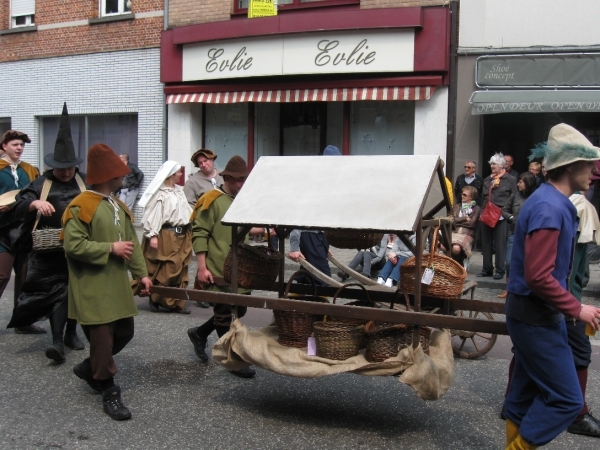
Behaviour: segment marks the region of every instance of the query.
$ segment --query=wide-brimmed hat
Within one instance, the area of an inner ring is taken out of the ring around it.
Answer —
[[[20,191],[19,189],[15,190],[9,191],[1,195],[0,196],[0,206],[9,206],[13,205],[16,201],[16,197]]]
[[[600,160],[600,148],[594,146],[584,135],[574,128],[567,124],[561,123],[551,128],[547,142],[539,144],[533,149],[529,161],[543,157],[543,166],[546,172],[577,161],[593,161]]]
[[[58,132],[53,153],[49,154],[44,157],[44,162],[48,167],[61,169],[79,165],[84,159],[76,155],[72,138],[71,131],[70,122],[68,114],[66,102],[65,101],[63,108]]]
[[[24,133],[16,130],[7,130],[2,136],[0,141],[0,145],[5,144],[13,140],[21,140],[25,143],[30,143],[31,141],[27,134]]]
[[[87,164],[86,183],[91,185],[104,183],[114,178],[127,175],[131,170],[122,161],[112,148],[105,144],[100,143],[89,147],[87,158]]]
[[[248,167],[244,159],[237,155],[231,158],[228,162],[224,170],[220,172],[220,176],[230,176],[236,178],[244,178],[248,176],[249,172]]]
[[[199,167],[197,163],[197,160],[198,156],[204,156],[205,158],[213,160],[213,161],[217,159],[217,155],[211,150],[202,148],[198,150],[192,155],[191,160],[193,163],[195,167]]]

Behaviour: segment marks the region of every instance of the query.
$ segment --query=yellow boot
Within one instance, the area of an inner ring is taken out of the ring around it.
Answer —
[[[511,444],[506,447],[506,450],[534,450],[538,448],[538,446],[533,445],[529,443],[522,438],[520,434],[517,434],[517,437],[513,440]]]
[[[516,439],[519,434],[519,429],[518,425],[509,419],[507,417],[506,422],[506,438],[507,446],[508,446]]]

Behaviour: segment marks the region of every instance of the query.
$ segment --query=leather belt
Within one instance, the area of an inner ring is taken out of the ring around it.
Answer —
[[[172,231],[177,234],[185,234],[191,227],[191,222],[187,224],[182,226],[173,226],[165,225],[161,228],[167,230]]]

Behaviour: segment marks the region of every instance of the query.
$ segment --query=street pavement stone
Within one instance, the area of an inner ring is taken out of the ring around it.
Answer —
[[[196,357],[186,334],[187,328],[198,325],[211,316],[211,311],[191,305],[192,315],[150,312],[146,299],[137,298],[140,315],[135,319],[136,335],[130,344],[115,358],[119,369],[115,382],[121,386],[125,404],[131,409],[133,418],[125,422],[112,421],[102,410],[101,398],[72,374],[72,366],[87,356],[89,351],[67,351],[67,363],[57,364],[44,357],[44,349],[50,342],[50,335],[16,335],[10,330],[0,329],[3,388],[0,392],[0,449],[348,449],[504,449],[505,425],[498,417],[503,399],[510,356],[510,339],[501,335],[492,351],[478,360],[455,360],[454,383],[446,395],[437,401],[422,401],[406,386],[393,377],[368,377],[346,374],[316,379],[300,379],[282,376],[258,368],[255,379],[238,379],[212,361],[203,365]],[[597,449],[597,439],[563,433],[545,449]],[[587,399],[591,409],[600,411],[600,366],[593,364],[589,376]],[[250,309],[242,321],[252,328],[266,325],[271,319],[270,311]],[[0,302],[0,324],[8,323],[12,308],[12,289],[9,285]],[[487,284],[476,291],[476,298],[496,301],[503,284]],[[334,253],[347,263],[355,252],[334,249]],[[286,278],[298,267],[289,261],[286,265]],[[593,292],[599,282],[595,273],[587,291]],[[591,294],[584,301],[599,305],[598,298]],[[469,278],[478,271],[473,257]],[[595,345],[593,359],[598,362],[600,346]],[[209,347],[217,341],[214,333],[209,340]],[[195,275],[195,262],[189,272]]]

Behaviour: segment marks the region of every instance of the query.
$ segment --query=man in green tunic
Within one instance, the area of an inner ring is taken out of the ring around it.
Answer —
[[[115,385],[113,378],[117,371],[113,356],[121,351],[134,335],[134,317],[138,313],[132,294],[128,272],[143,285],[142,293],[147,294],[152,283],[148,277],[144,258],[132,224],[133,218],[128,207],[110,194],[121,186],[123,178],[129,171],[112,149],[104,144],[96,144],[88,150],[87,181],[91,189],[77,196],[68,206],[63,217],[64,248],[66,253],[69,271],[68,305],[69,317],[79,322],[90,344],[90,357],[73,368],[75,375],[85,381],[95,390],[102,393],[104,411],[114,420],[125,420],[131,417],[129,410],[123,405],[119,386]]]
[[[224,180],[224,184],[218,188],[213,189],[199,198],[191,218],[193,224],[192,231],[193,249],[197,257],[198,269],[197,279],[205,289],[213,291],[230,292],[230,287],[219,286],[214,283],[214,277],[223,277],[225,260],[232,243],[231,227],[225,225],[220,222],[243,185],[249,173],[248,168],[244,160],[238,156],[234,156],[228,162],[225,168],[220,174]],[[195,353],[203,362],[207,362],[209,358],[205,351],[208,337],[215,330],[220,338],[230,329],[232,309],[230,305],[216,303],[213,309],[214,315],[201,326],[188,329],[188,336],[194,346]],[[249,367],[241,370],[229,371],[234,375],[245,378],[249,378],[255,376],[255,370]],[[238,306],[238,316],[243,317],[248,309],[243,306]],[[265,231],[261,228],[253,228],[249,234],[259,234]],[[250,292],[244,289],[238,289],[238,293],[245,294]]]

